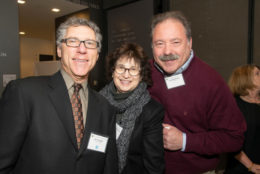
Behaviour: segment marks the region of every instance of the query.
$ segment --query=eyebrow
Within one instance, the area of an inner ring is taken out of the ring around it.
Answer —
[[[86,38],[88,39],[82,39],[82,40],[76,37],[68,37],[65,39],[76,39],[82,41],[86,41],[86,40],[90,41],[88,40],[95,41],[97,40]]]
[[[137,68],[139,67],[135,65],[130,67],[130,68],[134,68],[132,67]],[[124,64],[118,64],[115,66],[120,66],[118,65],[123,66],[125,67]]]
[[[177,41],[181,41],[183,39],[179,38],[172,38],[174,39],[170,39],[169,42]],[[167,41],[160,39],[158,40],[153,41],[156,42],[167,42],[168,40]]]

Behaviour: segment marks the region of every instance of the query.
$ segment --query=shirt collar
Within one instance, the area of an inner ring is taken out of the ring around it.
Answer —
[[[73,87],[74,82],[75,83],[71,77],[69,76],[67,72],[62,69],[60,70],[64,80],[67,88],[68,90]],[[81,84],[84,91],[86,91],[87,85],[87,80]]]
[[[193,58],[194,54],[193,55],[193,51],[192,49],[189,57],[187,61],[174,73],[174,75],[179,74],[186,70],[190,64],[190,63]]]

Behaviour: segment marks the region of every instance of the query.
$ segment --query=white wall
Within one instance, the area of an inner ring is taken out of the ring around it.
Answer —
[[[20,74],[21,78],[23,78],[29,76],[33,76],[34,74],[34,64],[39,61],[39,55],[42,54],[53,55],[55,60],[56,51],[55,46],[55,42],[53,41],[39,39],[33,38],[28,38],[20,37]]]

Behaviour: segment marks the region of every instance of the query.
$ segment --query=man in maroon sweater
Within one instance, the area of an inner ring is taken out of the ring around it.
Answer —
[[[166,169],[166,174],[197,174],[205,172],[214,171],[218,163],[220,154],[239,150],[243,143],[243,134],[246,129],[246,125],[242,115],[236,104],[232,95],[224,81],[217,72],[205,63],[195,56],[192,50],[192,45],[191,30],[188,22],[184,16],[179,12],[167,12],[154,17],[152,24],[152,41],[154,60],[151,60],[153,85],[149,90],[152,96],[165,106],[166,112],[163,127]]]

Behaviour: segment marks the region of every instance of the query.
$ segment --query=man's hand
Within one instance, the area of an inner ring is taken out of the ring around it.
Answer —
[[[182,148],[183,138],[183,134],[180,130],[173,126],[168,124],[163,124],[163,134],[164,148],[170,150],[180,150]]]

